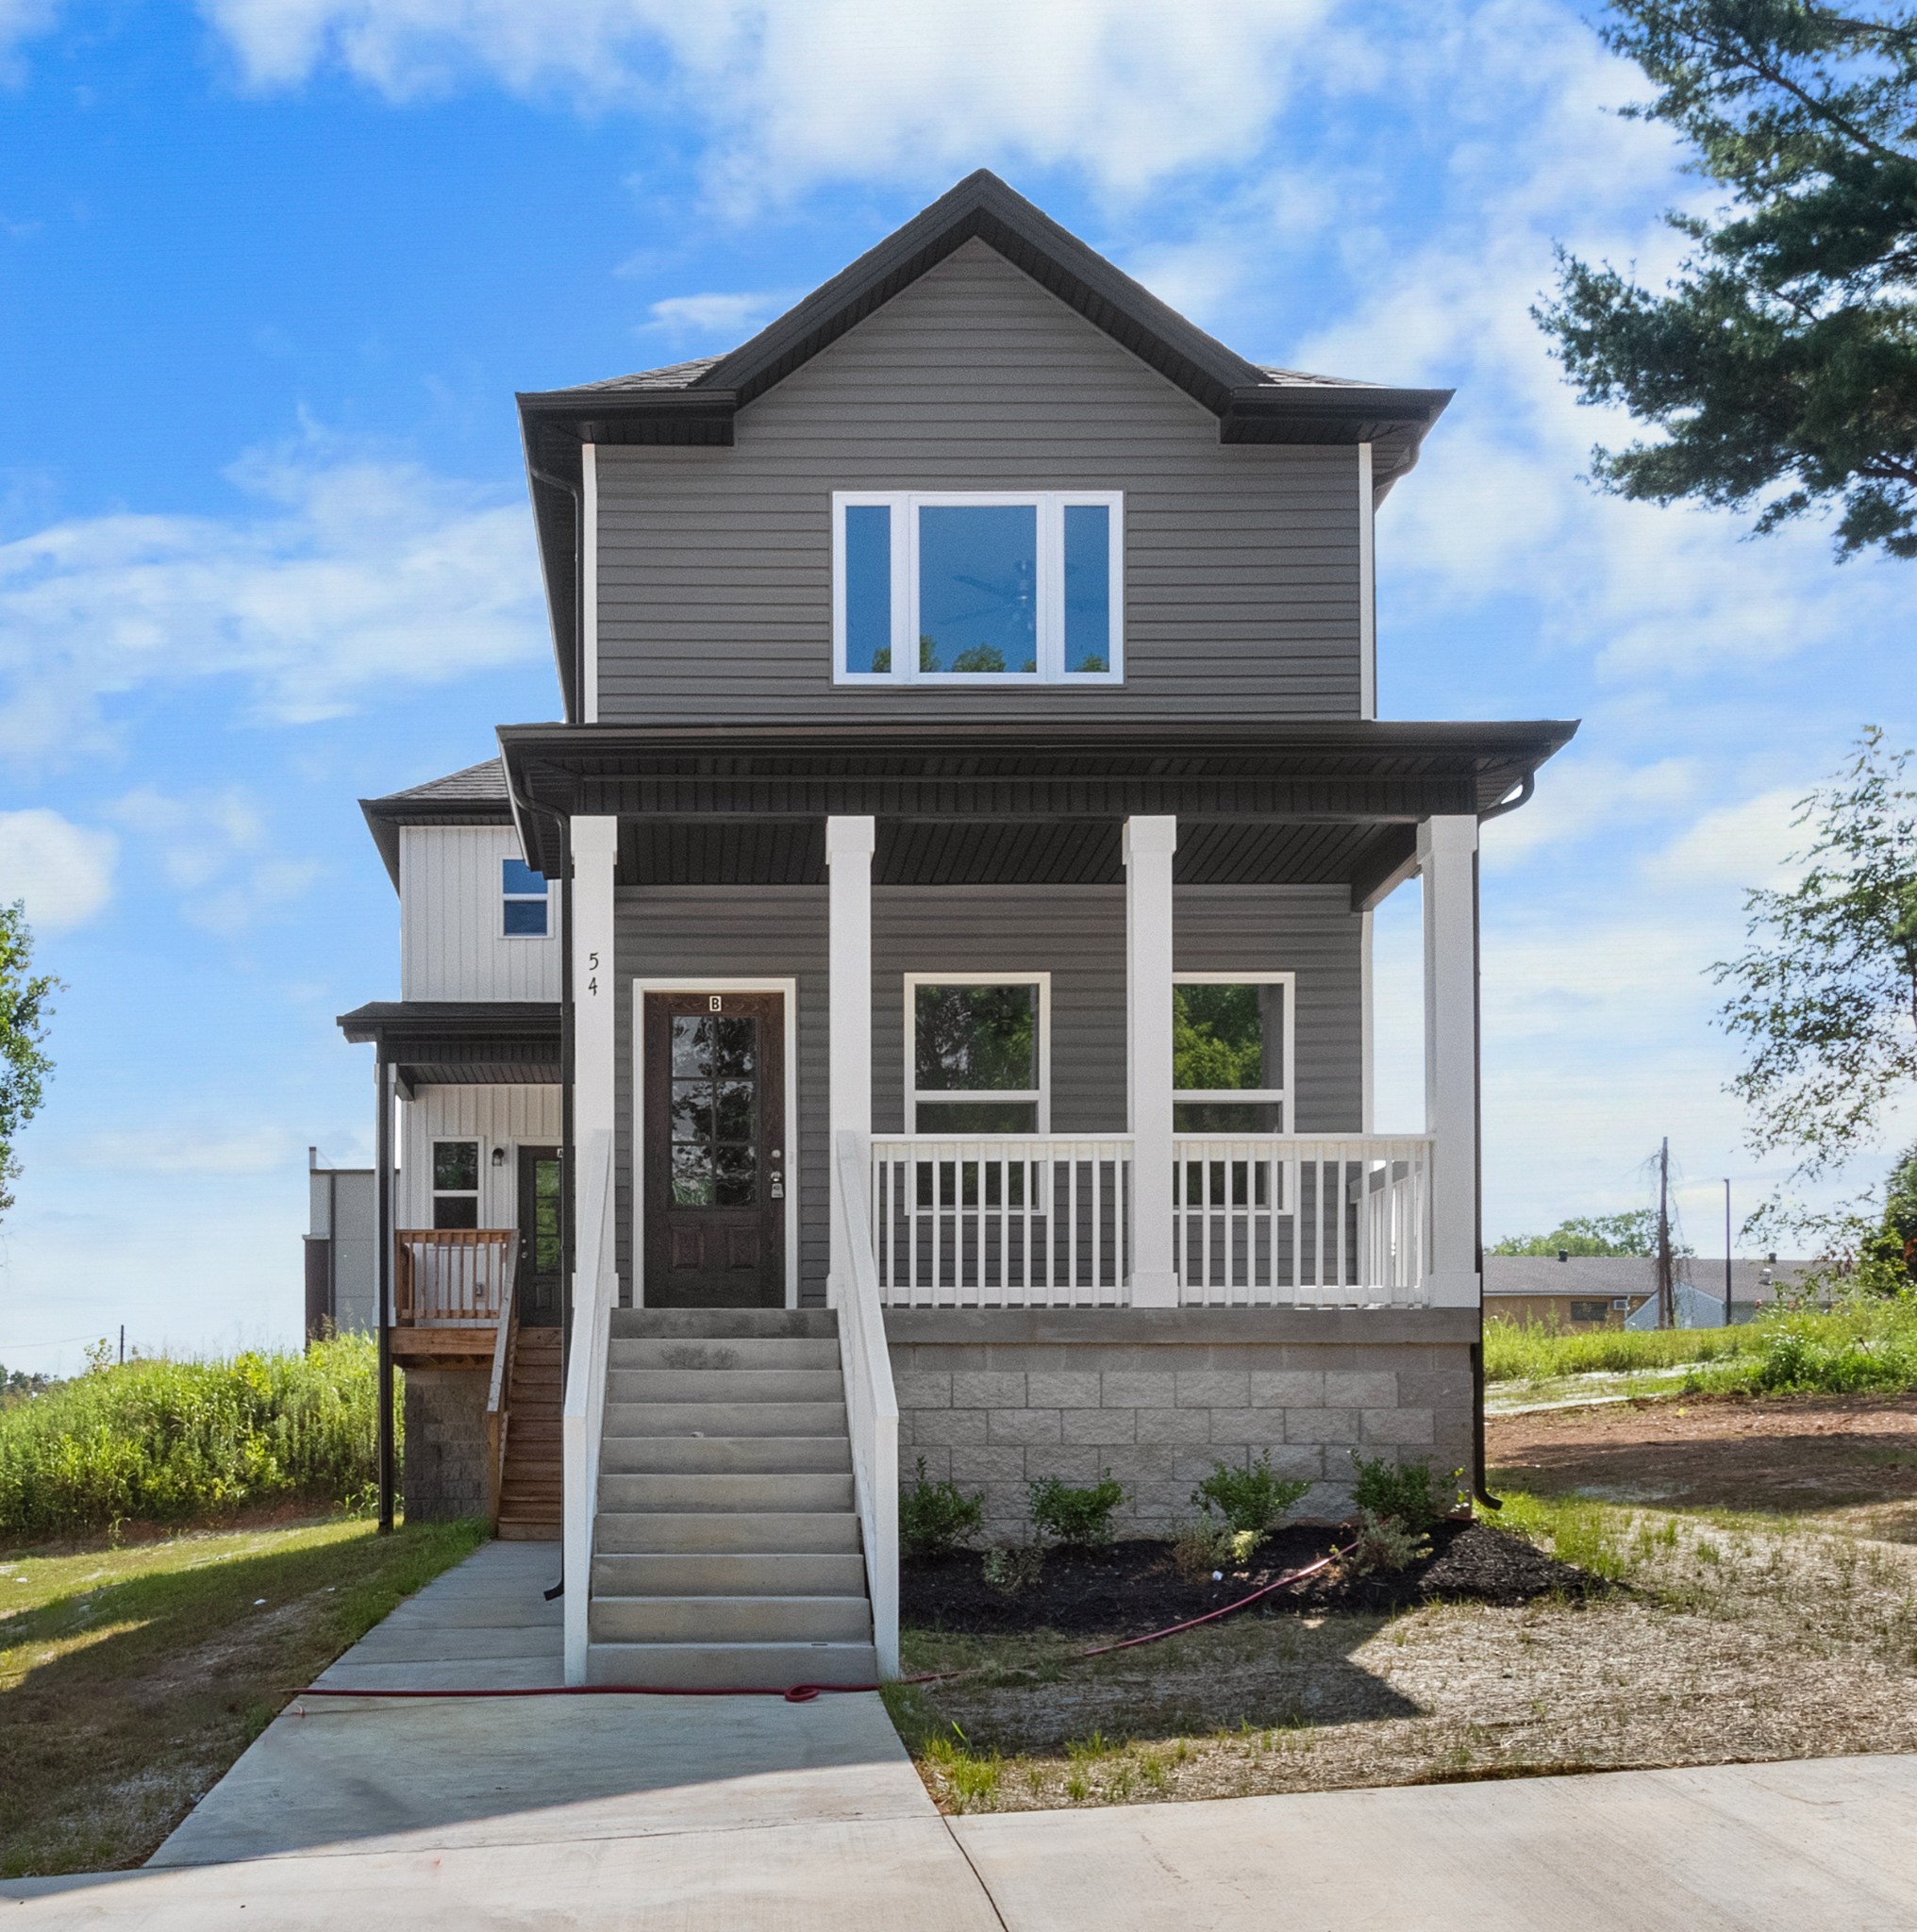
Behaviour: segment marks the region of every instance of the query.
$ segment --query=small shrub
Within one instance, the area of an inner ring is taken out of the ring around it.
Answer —
[[[1273,1474],[1268,1450],[1247,1468],[1234,1469],[1220,1460],[1192,1493],[1192,1503],[1221,1517],[1229,1530],[1252,1535],[1254,1549],[1299,1502],[1310,1487],[1309,1479],[1283,1479]]]
[[[1378,1515],[1369,1508],[1359,1508],[1359,1533],[1345,1561],[1353,1574],[1363,1575],[1378,1572],[1397,1572],[1431,1554],[1429,1541],[1421,1531],[1410,1529],[1397,1517]]]
[[[1234,1530],[1229,1524],[1207,1516],[1183,1526],[1172,1544],[1172,1560],[1177,1574],[1188,1583],[1203,1583],[1224,1570],[1247,1562],[1262,1540],[1260,1533],[1250,1530]]]
[[[1072,1548],[1090,1548],[1109,1544],[1113,1541],[1112,1513],[1125,1499],[1125,1488],[1107,1472],[1100,1483],[1086,1487],[1073,1487],[1053,1476],[1028,1485],[1030,1521],[1041,1535]]]
[[[1361,1515],[1367,1510],[1381,1518],[1394,1518],[1413,1531],[1423,1530],[1442,1513],[1436,1497],[1429,1461],[1424,1458],[1394,1464],[1383,1458],[1366,1459],[1352,1452],[1355,1472],[1354,1501]]]
[[[1004,1766],[997,1752],[974,1753],[962,1730],[953,1723],[950,1736],[934,1735],[925,1741],[925,1757],[944,1781],[956,1809],[962,1812],[977,1803],[990,1804],[997,1792]]]
[[[1044,1553],[1042,1543],[1031,1542],[994,1545],[985,1552],[981,1565],[983,1579],[989,1587],[1007,1596],[1016,1596],[1038,1582],[1042,1572]]]
[[[934,1483],[927,1480],[925,1457],[919,1457],[916,1463],[916,1480],[900,1493],[898,1501],[898,1526],[901,1550],[907,1557],[931,1560],[943,1558],[973,1539],[983,1521],[983,1495],[965,1496],[950,1479]]]

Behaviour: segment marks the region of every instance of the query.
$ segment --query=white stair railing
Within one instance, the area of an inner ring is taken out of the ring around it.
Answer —
[[[1175,1138],[1174,1213],[1175,1263],[1186,1306],[1420,1305],[1428,1265],[1432,1141],[1427,1137],[1198,1136]]]
[[[828,1281],[828,1294],[837,1313],[850,1444],[879,1674],[889,1679],[899,1675],[898,1410],[885,1333],[880,1288],[870,1239],[867,1205],[867,1150],[860,1133],[848,1129],[839,1132],[835,1153],[839,1184],[832,1193],[837,1252],[845,1257],[850,1273]]]
[[[583,1183],[580,1222],[576,1236],[573,1321],[563,1407],[563,1540],[565,1680],[571,1686],[587,1681],[592,1567],[609,1341],[609,1316],[617,1301],[612,1134],[603,1129],[593,1133],[580,1154]]]
[[[883,1135],[872,1141],[872,1245],[881,1296],[888,1306],[927,1307],[1123,1306],[1129,1298],[1133,1144],[1130,1137]]]

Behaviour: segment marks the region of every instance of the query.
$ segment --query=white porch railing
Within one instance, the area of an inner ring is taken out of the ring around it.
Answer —
[[[1100,1307],[1129,1304],[1134,1174],[1130,1138],[874,1136],[871,1144],[871,1244],[880,1300],[885,1306],[925,1307]],[[1175,1136],[1173,1188],[1175,1262],[1183,1305],[1216,1307],[1420,1304],[1429,1265],[1431,1141],[1428,1137],[1199,1136]]]
[[[900,1670],[897,1499],[898,1469],[898,1412],[885,1333],[879,1282],[866,1231],[867,1157],[858,1133],[842,1129],[835,1151],[838,1185],[833,1191],[834,1213],[841,1217],[837,1244],[851,1271],[828,1282],[828,1294],[838,1313],[840,1344],[857,1503],[859,1515],[879,1675],[895,1678]]]
[[[1131,1140],[1126,1136],[1080,1138],[1039,1136],[969,1137],[875,1136],[872,1141],[871,1238],[879,1292],[886,1305],[903,1307],[1120,1306],[1126,1301],[1130,1269]]]
[[[609,1340],[609,1315],[617,1301],[612,1135],[602,1128],[580,1149],[584,1193],[576,1242],[573,1321],[562,1414],[563,1491],[564,1660],[567,1684],[584,1684],[587,1674],[592,1550]]]
[[[1213,1307],[1420,1303],[1428,1264],[1432,1140],[1426,1137],[1335,1139],[1286,1136],[1246,1138],[1206,1135],[1175,1138],[1174,1214],[1175,1262],[1182,1304]]]

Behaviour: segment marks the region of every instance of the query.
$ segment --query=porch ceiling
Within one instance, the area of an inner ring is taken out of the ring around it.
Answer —
[[[408,1096],[420,1088],[443,1085],[552,1084],[560,1080],[561,1011],[558,1004],[543,1002],[410,1002],[370,1003],[337,1018],[348,1042],[382,1045]]]
[[[677,726],[505,726],[499,733],[518,824],[530,861],[554,875],[563,871],[562,821],[577,814],[621,818],[621,884],[809,884],[825,879],[824,821],[829,814],[871,815],[877,821],[876,884],[1096,884],[1121,881],[1120,826],[1130,813],[1175,813],[1181,822],[1176,876],[1181,884],[1347,885],[1356,904],[1369,903],[1411,859],[1417,821],[1437,813],[1479,813],[1502,801],[1575,732],[1575,723],[1372,723],[1342,721],[1259,724],[1166,721],[1144,724]]]

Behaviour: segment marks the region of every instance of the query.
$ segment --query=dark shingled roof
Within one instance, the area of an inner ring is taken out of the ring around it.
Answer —
[[[459,771],[396,792],[360,801],[362,812],[396,891],[399,883],[399,830],[402,825],[436,824],[469,825],[507,824],[512,822],[503,761],[496,757]]]

